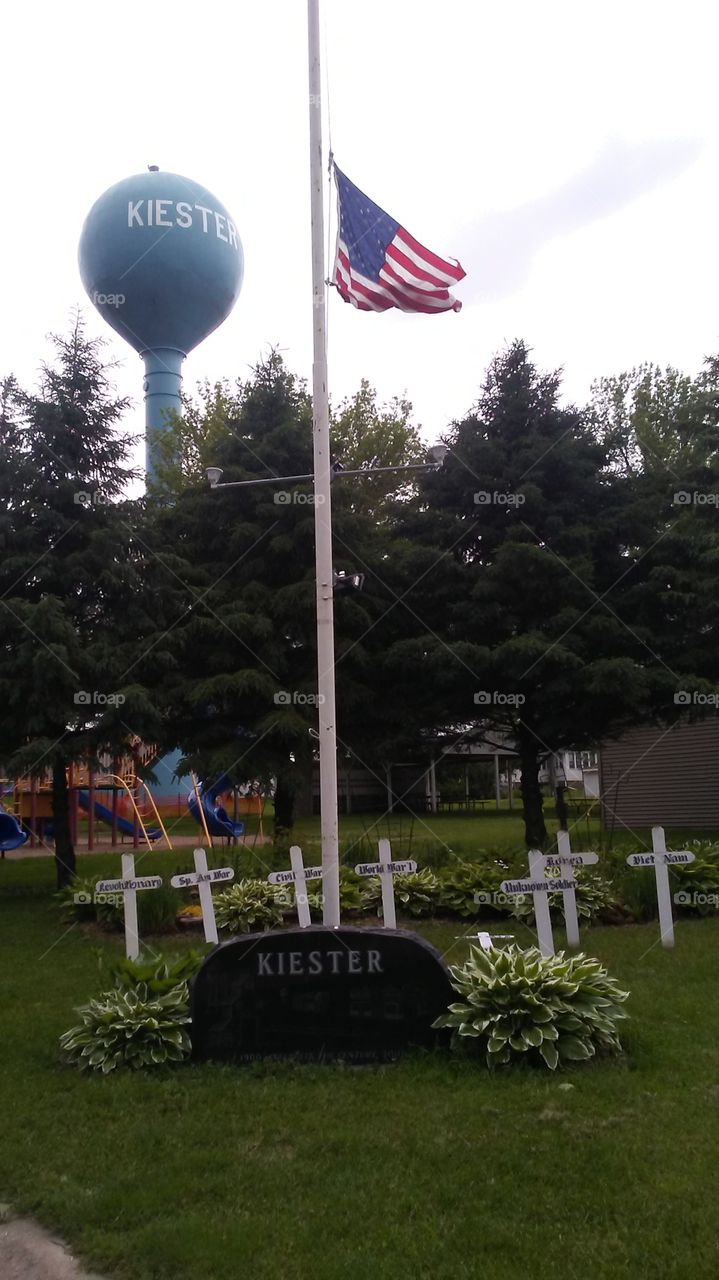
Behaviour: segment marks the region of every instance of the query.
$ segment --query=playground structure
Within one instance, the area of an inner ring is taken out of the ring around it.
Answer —
[[[70,799],[70,830],[73,843],[77,844],[81,826],[87,837],[87,852],[93,852],[103,845],[102,828],[110,828],[109,847],[114,848],[130,839],[133,849],[141,846],[173,848],[163,816],[178,819],[188,810],[203,832],[209,848],[219,838],[232,843],[243,836],[245,828],[237,814],[252,814],[258,817],[258,835],[262,842],[264,799],[259,793],[240,797],[226,775],[211,783],[204,783],[191,774],[192,790],[181,807],[155,800],[150,785],[138,775],[157,760],[158,748],[138,742],[122,757],[100,756],[97,769],[78,763],[67,768],[67,782]],[[43,775],[2,781],[0,791],[7,803],[0,803],[0,856],[27,843],[28,848],[46,847],[54,835],[52,779],[49,771]],[[230,816],[221,801],[232,792],[234,815]]]
[[[87,817],[87,850],[92,853],[99,842],[96,823],[106,824],[111,830],[111,847],[130,837],[134,848],[143,843],[150,847],[159,841],[172,850],[171,842],[148,785],[140,778],[138,770],[151,764],[157,754],[156,748],[137,743],[124,757],[101,757],[97,770],[85,764],[70,765],[67,770],[67,781],[70,798],[70,830],[73,843],[77,842],[81,811]],[[31,848],[46,844],[53,834],[53,803],[51,774],[16,779],[13,786],[13,814],[7,814],[25,834]],[[99,797],[110,792],[108,805]]]

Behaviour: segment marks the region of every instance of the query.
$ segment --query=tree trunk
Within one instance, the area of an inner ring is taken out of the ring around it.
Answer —
[[[555,811],[560,830],[564,831],[568,831],[568,812],[565,793],[566,788],[564,784],[560,784],[556,787],[555,794]]]
[[[53,767],[52,783],[53,789],[53,813],[57,886],[60,889],[71,883],[76,873],[76,862],[70,827],[70,800],[65,765],[57,762]]]
[[[524,721],[520,721],[517,742],[519,752],[521,771],[521,788],[526,845],[530,849],[542,849],[547,839],[547,834],[543,813],[543,798],[538,778],[539,766],[538,755],[541,744]]]
[[[295,803],[295,782],[291,765],[289,769],[278,772],[274,800],[274,823],[275,835],[282,831],[289,832],[293,826]]]

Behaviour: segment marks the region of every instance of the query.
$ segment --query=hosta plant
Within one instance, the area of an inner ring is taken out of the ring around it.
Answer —
[[[431,916],[436,909],[439,897],[440,883],[435,873],[426,867],[414,873],[398,874],[393,876],[395,902],[398,910],[416,917]],[[365,910],[381,913],[382,896],[380,877],[370,877],[361,898]]]
[[[464,965],[450,967],[452,984],[460,997],[433,1025],[452,1029],[452,1047],[466,1046],[484,1052],[489,1068],[522,1061],[554,1069],[568,1062],[586,1060],[598,1053],[618,1053],[621,1048],[615,1023],[626,1016],[621,1007],[627,996],[597,960],[584,955],[544,957],[536,947],[525,951],[514,945],[506,949],[486,951],[473,945]]]
[[[280,926],[283,921],[283,911],[289,900],[287,894],[263,881],[255,879],[242,879],[227,890],[215,896],[214,902],[217,927],[231,933],[245,933],[268,930]]]
[[[121,990],[132,990],[143,984],[151,995],[161,995],[186,982],[193,976],[203,960],[203,953],[198,950],[191,949],[178,956],[172,957],[159,956],[149,960],[131,960],[124,956],[108,958],[104,952],[98,952],[98,960],[101,973],[111,979],[113,986]]]
[[[66,1061],[82,1070],[95,1070],[105,1074],[122,1067],[133,1069],[151,1068],[181,1061],[189,1055],[191,1046],[186,1026],[190,1022],[187,986],[183,983],[162,994],[154,994],[141,982],[137,987],[129,990],[111,989],[78,1010],[81,1022],[60,1037],[61,1050]]]
[[[506,912],[511,909],[511,902],[508,898],[505,905],[500,905],[495,899],[501,882],[509,877],[509,867],[500,861],[485,863],[465,863],[443,869],[440,873],[440,889],[438,902],[440,909],[463,918],[473,918],[491,911]]]
[[[719,911],[719,857],[717,857],[717,848],[710,841],[690,841],[686,847],[695,854],[695,861],[686,865],[674,864],[669,867],[669,875],[674,903],[679,910],[704,915],[712,914]]]
[[[339,871],[339,884],[340,914],[342,918],[360,912],[364,909],[362,879],[351,870],[341,865]],[[308,904],[314,919],[315,914],[321,917],[324,901],[320,880],[308,881],[307,890]],[[284,906],[285,916],[296,916],[296,906],[294,890],[290,889],[287,893],[287,899]]]

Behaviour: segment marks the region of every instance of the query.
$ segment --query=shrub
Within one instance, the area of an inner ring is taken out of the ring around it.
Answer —
[[[696,840],[688,843],[686,848],[695,853],[695,862],[686,865],[674,864],[669,867],[669,876],[675,904],[680,910],[698,914],[703,916],[719,911],[719,865],[718,846],[709,841]]]
[[[450,1005],[448,1013],[437,1019],[433,1026],[451,1028],[453,1047],[466,1045],[485,1052],[487,1066],[493,1067],[521,1061],[554,1069],[567,1062],[587,1059],[598,1053],[618,1053],[621,1049],[615,1022],[626,1016],[620,1007],[629,994],[620,989],[598,960],[581,955],[544,957],[536,947],[524,951],[515,945],[503,950],[486,951],[473,945],[464,966],[451,966],[452,984],[463,1000]]]
[[[435,873],[426,867],[414,873],[398,874],[393,877],[395,901],[398,908],[403,909],[414,917],[428,916],[433,914],[438,903],[440,888],[440,882]],[[364,908],[379,913],[381,909],[381,882],[379,877],[370,877],[362,894],[362,903]]]
[[[102,973],[107,975],[116,989],[127,991],[135,989],[142,985],[153,995],[161,995],[186,982],[193,976],[204,958],[199,950],[192,949],[177,957],[158,957],[149,961],[131,960],[125,957],[113,957],[109,962],[105,953],[99,953],[99,966]]]
[[[121,930],[124,926],[124,900],[122,894],[96,894],[95,887],[100,877],[77,878],[57,893],[63,916],[67,921],[96,922],[100,928],[110,931]],[[137,893],[138,928],[144,935],[175,931],[178,902],[176,891],[164,886],[155,890]]]
[[[190,1021],[187,986],[183,983],[162,994],[152,994],[143,982],[131,990],[111,989],[78,1010],[82,1022],[60,1036],[61,1050],[66,1061],[82,1070],[96,1070],[106,1074],[120,1067],[139,1069],[181,1061],[189,1055],[191,1046],[186,1026]]]
[[[441,908],[463,918],[473,918],[492,910],[501,914],[511,909],[511,901],[505,907],[489,900],[477,902],[477,895],[485,895],[487,899],[492,898],[497,891],[502,880],[509,878],[509,869],[506,864],[496,861],[489,863],[463,863],[446,869],[440,873],[440,888],[438,903]]]
[[[242,879],[227,890],[216,895],[214,901],[216,922],[218,927],[230,933],[247,933],[261,930],[265,931],[283,924],[283,909],[288,905],[289,897],[263,880]]]
[[[95,887],[98,880],[97,877],[78,877],[55,894],[60,903],[63,918],[69,922],[75,921],[81,923],[95,922],[104,929],[118,929],[123,927],[123,900],[121,895],[109,894],[97,895]]]
[[[340,865],[339,872],[339,882],[340,912],[343,917],[361,912],[364,908],[362,893],[362,879],[346,867]],[[320,918],[323,908],[323,892],[321,887],[321,881],[311,881],[308,885],[308,904],[312,913]],[[287,902],[284,907],[285,915],[292,916],[296,914],[296,906],[294,892],[290,890]],[[313,890],[312,885],[317,886]]]

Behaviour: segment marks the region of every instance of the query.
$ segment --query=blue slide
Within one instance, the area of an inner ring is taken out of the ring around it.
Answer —
[[[198,787],[202,809],[209,834],[213,836],[238,837],[244,833],[244,824],[234,822],[217,800],[218,795],[231,789],[231,784],[226,776],[222,776],[216,782],[209,786],[199,782]],[[196,796],[194,790],[188,796],[188,807],[195,821],[202,825],[202,819],[199,812]]]
[[[94,814],[100,820],[112,826],[112,810],[100,802],[96,800],[94,804]],[[118,815],[117,820],[117,831],[130,836],[134,836],[134,823]],[[79,791],[78,796],[79,806],[85,811],[89,811],[89,794],[85,791]],[[147,829],[148,840],[154,841],[160,839],[162,834],[161,830]]]
[[[0,804],[0,852],[10,851],[23,845],[28,839],[29,835],[22,827],[20,823],[14,816],[3,809]]]

